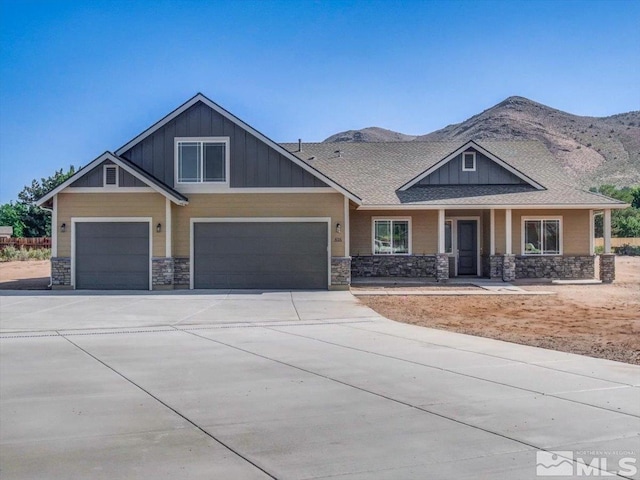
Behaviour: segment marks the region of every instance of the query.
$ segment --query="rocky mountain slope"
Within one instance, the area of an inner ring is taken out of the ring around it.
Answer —
[[[511,139],[540,140],[553,153],[566,171],[585,187],[607,184],[627,186],[640,184],[640,110],[606,117],[594,117],[578,116],[549,107],[522,97],[509,97],[504,101],[461,123],[452,125],[425,135],[413,136],[374,127],[338,133],[328,138],[324,142],[412,141],[460,141],[490,139],[506,140]]]

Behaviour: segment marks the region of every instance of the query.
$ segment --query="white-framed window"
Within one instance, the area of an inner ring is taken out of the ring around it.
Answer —
[[[204,138],[176,138],[176,151],[175,155],[176,169],[176,184],[228,184],[229,172],[229,137],[206,137]]]
[[[562,217],[530,217],[522,219],[522,251],[524,255],[558,255],[562,254]]]
[[[119,169],[118,165],[108,164],[109,165],[104,165],[103,170],[103,187],[115,187],[119,186]]]
[[[449,254],[453,253],[453,240],[452,236],[453,230],[453,220],[445,220],[445,253]]]
[[[372,251],[374,255],[407,255],[411,254],[411,218],[374,218],[372,224]]]
[[[476,171],[476,152],[472,151],[462,153],[462,171]]]

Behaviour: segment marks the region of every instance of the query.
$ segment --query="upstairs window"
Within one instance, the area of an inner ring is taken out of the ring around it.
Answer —
[[[373,251],[374,255],[403,255],[410,254],[410,221],[407,219],[375,219],[373,227]]]
[[[523,240],[524,242],[523,251],[525,255],[556,255],[561,254],[561,219],[558,218],[546,219],[523,219]]]
[[[176,140],[177,165],[177,179],[178,183],[223,183],[227,182],[228,175],[229,143],[228,138],[211,138],[209,139],[182,139]]]
[[[476,171],[476,152],[464,152],[462,160],[462,171]]]
[[[103,186],[107,187],[112,186],[118,187],[119,183],[118,166],[116,165],[105,165],[103,171]]]

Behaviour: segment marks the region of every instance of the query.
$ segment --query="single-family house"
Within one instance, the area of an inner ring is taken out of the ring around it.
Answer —
[[[610,210],[627,206],[623,203],[582,189],[565,176],[548,150],[541,143],[529,141],[342,143],[308,143],[278,144],[200,93],[115,151],[105,152],[38,201],[41,206],[52,209],[52,287],[84,289],[167,289],[180,288],[347,289],[352,277],[371,276],[433,277],[439,281],[461,276],[481,276],[509,281],[519,278],[594,278],[594,215],[603,212],[605,232],[605,254],[600,256],[600,277],[607,282],[614,280],[616,262],[610,252]]]

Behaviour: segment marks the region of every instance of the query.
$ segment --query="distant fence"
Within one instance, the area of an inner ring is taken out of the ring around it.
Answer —
[[[51,248],[51,238],[49,237],[18,238],[12,238],[0,237],[0,251],[9,246],[12,246],[16,248],[23,248],[27,250],[32,249],[47,248]]]
[[[640,237],[630,237],[628,238],[611,238],[611,246],[615,248],[616,247],[620,247],[624,245],[640,246]],[[604,238],[595,238],[595,247],[604,247]]]

